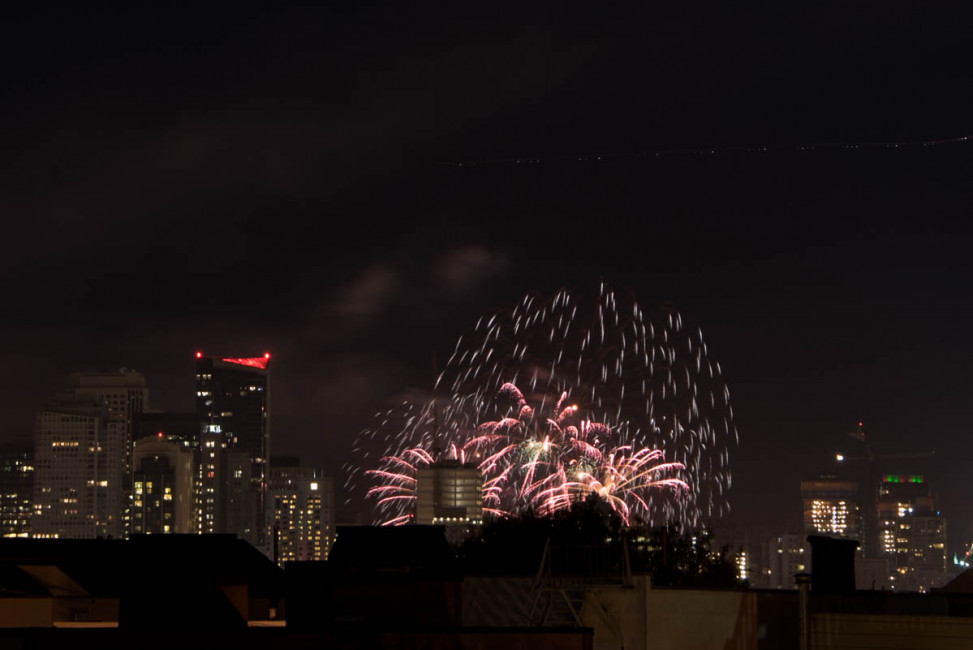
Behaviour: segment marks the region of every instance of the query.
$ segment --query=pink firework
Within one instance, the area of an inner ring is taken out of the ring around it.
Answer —
[[[672,522],[694,527],[728,512],[727,491],[731,484],[729,454],[738,441],[728,387],[719,364],[712,359],[700,328],[688,326],[679,313],[667,307],[650,313],[633,301],[622,301],[603,283],[593,304],[564,289],[546,301],[530,294],[512,309],[485,316],[460,339],[435,384],[435,395],[404,401],[376,415],[376,425],[357,435],[347,475],[346,492],[354,494],[363,475],[369,482],[368,493],[381,521],[402,520],[414,503],[414,469],[420,452],[443,448],[478,465],[490,489],[492,508],[507,513],[562,507],[567,497],[551,500],[556,494],[600,493],[633,519],[655,524]]]
[[[538,494],[538,511],[544,515],[568,508],[573,503],[594,494],[604,500],[621,518],[625,525],[629,525],[636,518],[640,521],[646,520],[653,511],[651,507],[651,493],[661,488],[668,488],[688,495],[690,488],[686,481],[673,475],[686,469],[682,463],[664,461],[664,453],[660,450],[643,448],[633,452],[631,445],[622,445],[612,450],[603,464],[589,468],[579,465],[560,469],[559,481],[553,486]]]
[[[367,492],[367,498],[374,499],[380,510],[387,513],[395,513],[381,521],[382,525],[401,525],[409,523],[413,520],[417,496],[417,470],[432,465],[436,460],[430,452],[420,447],[406,449],[397,455],[381,458],[382,468],[366,471],[366,476],[376,483]],[[506,473],[501,473],[484,481],[481,492],[484,513],[496,516],[505,516],[509,514],[499,508],[501,501],[502,486],[506,479]],[[464,451],[452,445],[443,459],[456,461],[465,465],[468,461]]]
[[[650,491],[661,488],[676,488],[688,493],[689,483],[673,475],[686,469],[682,463],[664,462],[663,451],[624,444],[613,447],[615,436],[608,425],[578,419],[577,405],[567,405],[568,393],[563,391],[553,408],[553,418],[539,418],[515,384],[507,382],[501,386],[498,397],[512,403],[511,414],[479,425],[463,446],[451,445],[444,459],[466,463],[473,459],[484,478],[482,493],[484,512],[497,516],[508,516],[529,507],[544,515],[568,508],[575,502],[596,494],[607,502],[628,525],[636,513],[641,521],[648,518]],[[410,523],[417,499],[416,470],[434,463],[433,454],[419,446],[382,459],[382,468],[366,472],[377,484],[370,489],[367,496],[374,499],[379,507],[393,514],[382,522],[387,525]]]
[[[538,417],[517,386],[508,381],[500,387],[498,398],[514,402],[511,415],[479,425],[474,436],[464,444],[464,450],[486,457],[479,467],[486,477],[503,475],[510,486],[512,500],[516,504],[534,504],[537,495],[558,482],[561,468],[567,463],[582,461],[598,463],[605,457],[598,445],[609,438],[611,431],[607,425],[578,419],[578,405],[568,405],[568,393],[563,391],[553,407],[552,417],[544,418]]]

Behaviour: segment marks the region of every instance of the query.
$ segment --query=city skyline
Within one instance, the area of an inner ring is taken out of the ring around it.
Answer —
[[[137,533],[234,533],[271,557],[283,559],[326,559],[340,511],[348,522],[363,516],[366,524],[376,514],[336,507],[348,497],[347,483],[336,491],[334,479],[292,457],[250,458],[248,447],[264,456],[269,444],[269,368],[271,356],[213,358],[196,351],[196,413],[167,412],[148,408],[150,391],[144,376],[134,371],[75,373],[68,378],[68,389],[51,397],[38,415],[34,453],[22,458],[13,448],[5,479],[14,490],[3,494],[5,525],[18,535],[22,532],[13,520],[20,511],[18,464],[34,459],[31,537],[124,537]],[[833,472],[800,481],[804,522],[802,534],[777,518],[765,530],[748,530],[728,516],[698,523],[715,526],[717,539],[735,552],[740,577],[758,587],[789,588],[786,576],[775,577],[789,565],[810,567],[806,535],[823,535],[857,540],[864,564],[859,580],[898,590],[930,591],[960,571],[950,556],[964,556],[968,540],[951,549],[945,546],[948,514],[940,510],[938,493],[925,475],[888,473],[899,463],[916,470],[915,460],[931,454],[873,455],[861,422],[852,436],[866,455],[837,455]],[[429,467],[415,472],[417,502],[405,506],[397,523],[446,523],[461,539],[471,518],[478,525],[491,503],[486,491],[490,471],[449,459],[459,452],[443,433],[428,441]],[[552,412],[562,413],[550,426],[565,426],[563,444],[580,433],[567,431],[578,406],[564,407],[567,391]],[[250,485],[251,460],[275,467],[265,493],[259,481]],[[519,390],[508,382],[499,391],[519,400],[520,419],[528,421],[532,410]],[[430,421],[412,426],[438,428],[455,415],[445,401]],[[492,436],[500,422],[475,422],[480,435]],[[89,446],[94,439],[92,463],[71,449]],[[121,503],[133,487],[134,498],[134,510]],[[117,495],[111,506],[98,485]],[[627,510],[610,504],[625,524]],[[564,295],[553,302],[570,308],[572,302]],[[267,529],[267,538],[262,542],[253,531]],[[645,512],[630,523],[646,525]],[[76,521],[77,508],[91,523]],[[215,483],[203,477],[216,468]],[[686,498],[700,497],[686,486]],[[438,447],[448,444],[454,450],[446,454]],[[612,305],[614,297],[607,293],[604,304]],[[617,436],[604,428],[598,436]],[[253,502],[241,511],[239,503]]]
[[[894,454],[874,457],[834,454],[823,455],[814,461],[824,470],[818,478],[818,472],[794,479],[793,492],[790,507],[780,513],[782,517],[764,519],[762,530],[770,535],[782,531],[807,529],[808,509],[804,508],[805,525],[793,522],[800,522],[802,485],[831,476],[847,485],[858,485],[853,482],[869,476],[878,480],[881,472],[901,472],[911,472],[914,479],[917,472],[928,473],[928,461],[935,455],[931,451],[920,453]],[[106,384],[133,382],[139,386],[138,401],[140,409],[143,401],[153,407],[143,413],[148,426],[139,434],[154,437],[153,418],[162,418],[161,422],[168,422],[168,418],[194,418],[192,413],[158,408],[158,404],[149,401],[148,397],[151,393],[151,383],[140,373],[132,369],[124,368],[116,374],[102,370],[92,373],[74,372],[67,378],[73,392],[93,381],[97,384],[97,378],[108,378]],[[843,450],[867,448],[863,423],[859,422],[857,428],[847,434],[848,440],[838,440],[834,448]],[[352,519],[363,518],[363,523],[369,523],[372,517],[376,515],[364,501],[359,499],[352,503],[352,509],[338,507],[343,515]],[[250,358],[222,358],[224,366],[246,369],[251,361],[260,362],[258,372],[262,373],[269,363],[270,353],[265,353],[259,356]],[[199,391],[199,363],[204,353],[196,350],[191,356],[196,360],[197,375],[184,388],[189,389],[198,408],[202,403]],[[348,477],[343,468],[325,467],[326,475],[340,484]],[[961,553],[969,545],[969,539],[951,539],[950,552]],[[713,518],[708,521],[718,526],[727,524],[736,525],[738,521],[731,512],[727,517]],[[106,409],[125,410],[123,402],[113,403],[110,395],[106,402]],[[21,437],[20,442],[29,442],[33,444],[36,440],[36,430],[30,433],[28,441]],[[338,504],[348,496],[339,489],[336,493]],[[864,532],[864,519],[855,527],[858,533]],[[271,458],[286,458],[290,454],[273,454]],[[867,466],[856,462],[865,460],[872,459],[872,464]],[[378,468],[368,465],[361,465],[360,470]],[[196,413],[195,418],[202,423],[205,418]],[[860,497],[867,502],[868,496],[863,492]],[[168,429],[169,425],[158,424],[162,428]],[[835,530],[836,535],[843,536],[841,531]],[[243,376],[244,382],[253,380]],[[935,495],[938,501],[939,492],[937,488]],[[663,444],[659,450],[666,450]],[[854,491],[859,488],[847,488]],[[131,376],[135,379],[124,379]]]
[[[730,516],[743,525],[800,528],[799,481],[834,467],[836,453],[854,454],[859,421],[876,456],[936,451],[905,470],[935,477],[953,548],[973,538],[973,517],[962,490],[968,470],[973,313],[965,297],[973,268],[967,250],[967,212],[973,193],[973,142],[966,139],[973,102],[965,40],[973,19],[967,6],[876,3],[856,11],[840,6],[730,7],[710,2],[698,7],[669,6],[590,11],[529,7],[512,14],[352,5],[194,13],[21,8],[3,24],[5,149],[0,154],[0,212],[10,216],[9,247],[0,262],[0,288],[5,298],[1,441],[32,435],[34,415],[71,373],[133,367],[146,376],[154,408],[193,412],[195,351],[274,357],[274,454],[299,455],[334,475],[376,412],[432,393],[435,371],[481,317],[515,306],[527,292],[549,295],[564,286],[590,298],[602,280],[649,309],[671,306],[701,330],[729,385],[740,442],[731,459]]]

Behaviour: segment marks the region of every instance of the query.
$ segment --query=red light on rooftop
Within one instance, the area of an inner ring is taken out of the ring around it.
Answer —
[[[269,354],[262,357],[242,358],[222,358],[221,360],[224,362],[247,366],[266,370],[269,359]]]
[[[203,358],[202,357],[203,355],[201,351],[197,351],[195,355],[197,359]]]
[[[159,438],[163,438],[164,437],[164,433],[161,431],[159,431],[157,435]]]
[[[269,352],[265,352],[264,354],[264,358],[269,360],[271,357],[270,353]]]

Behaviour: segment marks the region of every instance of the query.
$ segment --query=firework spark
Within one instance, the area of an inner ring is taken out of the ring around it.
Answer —
[[[491,512],[516,514],[527,508],[550,513],[589,493],[599,493],[622,517],[648,523],[678,522],[694,526],[727,511],[726,490],[730,486],[729,449],[738,442],[729,395],[719,364],[711,360],[700,329],[687,327],[679,313],[667,309],[651,317],[634,301],[623,308],[612,290],[603,284],[594,307],[586,311],[573,293],[563,289],[547,302],[529,294],[513,309],[482,318],[470,334],[460,339],[436,384],[438,398],[404,403],[377,416],[375,426],[363,432],[356,441],[359,462],[350,467],[349,489],[353,489],[362,467],[381,467],[364,473],[375,484],[368,492],[384,522],[406,521],[413,505],[415,468],[431,463],[438,449],[447,449],[447,456],[476,464],[484,475],[485,495]],[[368,460],[376,446],[385,450],[378,463]]]
[[[540,494],[538,511],[545,515],[570,507],[572,503],[593,494],[599,495],[619,515],[625,525],[630,524],[633,511],[651,513],[652,493],[660,488],[669,488],[679,491],[689,492],[689,485],[683,479],[669,475],[686,469],[682,463],[664,461],[663,451],[645,448],[634,451],[630,445],[622,445],[612,450],[605,462],[590,469],[580,466],[574,469],[575,480],[569,480],[568,475],[570,471],[562,469],[555,485]]]

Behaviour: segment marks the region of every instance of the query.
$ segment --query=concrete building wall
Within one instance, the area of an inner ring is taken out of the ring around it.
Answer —
[[[960,650],[973,647],[973,618],[929,616],[877,615],[847,614],[814,614],[811,619],[811,649],[838,648],[851,650],[859,648],[914,649]]]
[[[0,628],[22,628],[26,627],[33,628],[52,627],[54,623],[54,599],[50,597],[12,597],[0,599]]]
[[[649,576],[635,576],[631,587],[592,587],[587,590],[581,612],[581,625],[594,629],[593,646],[594,650],[711,650],[757,650],[760,633],[756,592],[741,590],[715,590],[667,588],[653,589]]]
[[[615,650],[622,648],[629,650],[645,650],[656,646],[650,645],[648,637],[648,620],[644,615],[647,603],[647,594],[650,587],[647,577],[641,576],[635,578],[635,587],[627,589],[618,587],[591,589],[586,593],[581,612],[582,624],[593,629],[593,649],[598,650]]]
[[[667,648],[683,650],[700,650],[716,648],[727,650],[757,649],[757,599],[755,593],[737,590],[731,591],[681,590],[668,589],[647,592],[645,607],[646,648]]]

